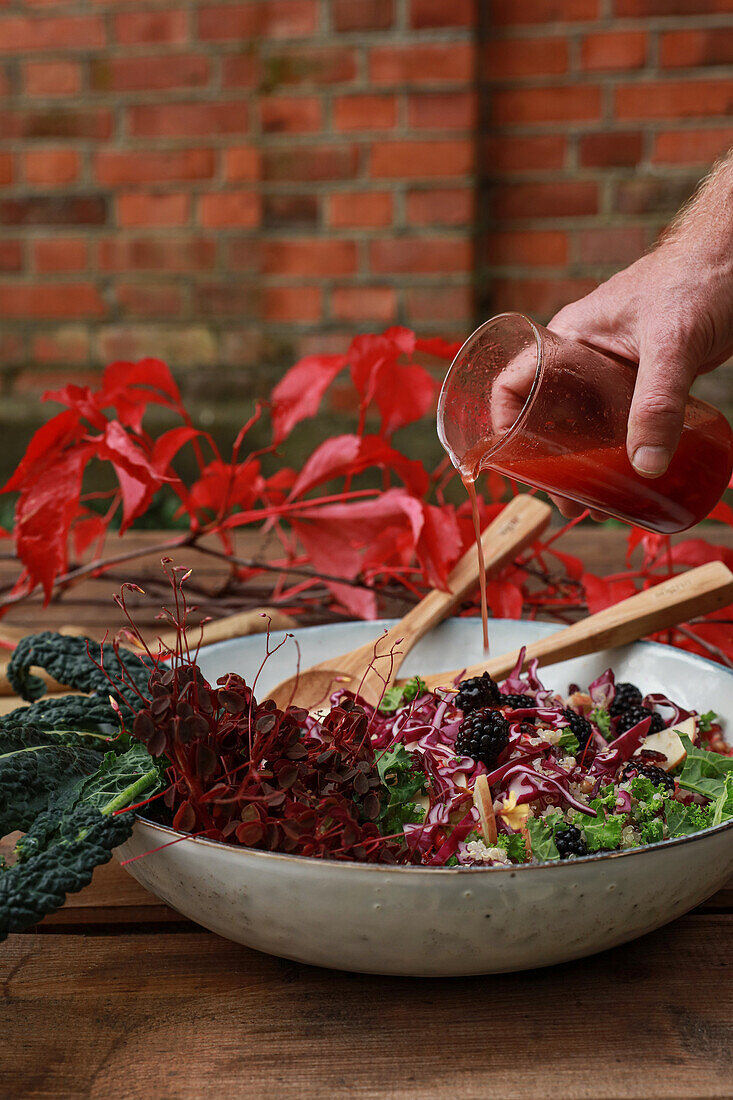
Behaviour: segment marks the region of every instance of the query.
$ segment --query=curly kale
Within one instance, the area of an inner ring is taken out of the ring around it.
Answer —
[[[99,651],[99,644],[87,638],[69,636],[47,631],[24,637],[15,648],[7,670],[8,679],[16,693],[29,702],[36,702],[45,692],[46,686],[41,678],[31,674],[31,667],[41,667],[59,683],[77,691],[88,694],[117,695],[104,672],[94,662],[88,654],[96,655]],[[146,692],[150,671],[138,655],[121,648],[117,654],[110,651],[105,652],[105,667],[113,680],[119,679],[124,671],[125,678],[133,681],[140,691]]]
[[[27,833],[19,840],[15,850],[16,863],[7,869],[0,868],[0,941],[10,932],[21,931],[60,907],[66,896],[88,884],[95,867],[108,861],[114,849],[128,838],[132,830],[134,814],[118,812],[157,792],[165,785],[163,764],[152,759],[141,744],[133,743],[123,755],[107,753],[101,761],[98,753],[90,753],[94,769],[93,774],[79,775],[78,770],[49,785],[45,807],[36,806]],[[87,750],[71,749],[67,746],[54,746],[61,751],[82,753]]]
[[[65,788],[72,788],[78,780],[96,771],[100,762],[99,753],[86,747],[69,744],[38,731],[18,730],[14,731],[0,731],[0,836],[17,829],[24,830],[29,828],[38,814],[47,809],[51,798]]]
[[[0,873],[0,941],[10,933],[23,931],[63,905],[67,894],[80,890],[90,882],[95,868],[109,860],[113,851],[131,835],[134,819],[134,814],[105,815],[95,808],[82,804],[59,816],[52,811],[41,814],[18,846],[18,863]]]

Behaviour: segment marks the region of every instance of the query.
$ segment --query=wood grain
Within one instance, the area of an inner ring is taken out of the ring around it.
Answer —
[[[566,1100],[657,1100],[730,1097],[733,988],[730,957],[721,951],[728,921],[718,917],[690,917],[626,946],[573,964],[522,974],[436,981],[370,977],[327,971],[270,958],[204,933],[102,937],[16,936],[0,949],[0,973],[4,989],[0,1020],[4,1038],[0,1093],[35,1100],[63,1097],[164,1097],[168,1100],[198,1097],[367,1098],[562,1098]]]

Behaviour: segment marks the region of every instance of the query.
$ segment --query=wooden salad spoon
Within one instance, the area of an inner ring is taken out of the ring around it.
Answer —
[[[448,578],[449,591],[432,590],[396,624],[377,638],[346,654],[332,657],[280,683],[268,694],[283,710],[289,703],[309,709],[325,702],[333,691],[342,686],[358,693],[364,700],[375,705],[394,681],[405,656],[419,640],[460,605],[478,584],[479,577],[476,547],[472,546],[463,555]],[[548,505],[529,495],[523,494],[513,499],[483,532],[482,541],[487,573],[499,570],[512,561],[521,550],[538,536],[550,522],[551,510]]]
[[[541,665],[547,665],[606,649],[626,645],[654,632],[671,628],[690,618],[712,612],[733,602],[733,573],[721,562],[711,562],[672,578],[575,623],[555,633],[527,645],[523,667],[536,657]],[[458,676],[462,679],[480,675],[486,670],[494,679],[503,679],[516,665],[521,651],[515,651],[483,661],[467,668],[423,676],[423,680],[431,691],[438,687],[451,687]]]

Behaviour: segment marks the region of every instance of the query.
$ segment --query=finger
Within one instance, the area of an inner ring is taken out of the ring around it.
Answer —
[[[560,496],[550,495],[550,498],[560,512],[563,517],[567,519],[574,519],[581,515],[585,510],[584,506],[577,504],[576,502]]]
[[[654,478],[665,472],[678,444],[683,424],[686,401],[695,372],[686,354],[675,348],[667,354],[660,354],[661,349],[656,349],[652,355],[642,352],[631,406],[627,434],[627,453],[632,464],[638,473],[645,477]]]

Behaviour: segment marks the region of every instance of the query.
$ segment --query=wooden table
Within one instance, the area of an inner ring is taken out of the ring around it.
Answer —
[[[322,970],[261,955],[200,930],[149,895],[115,863],[97,870],[92,885],[31,933],[13,936],[0,949],[0,1098],[117,1098],[282,1097],[477,1098],[578,1100],[730,1098],[733,1094],[731,935],[733,928],[733,882],[693,913],[629,945],[569,965],[514,975],[444,980],[376,978]],[[624,547],[615,532],[581,532],[563,544],[568,553],[579,552],[600,571],[620,568]],[[60,611],[19,610],[11,620],[29,626],[65,620],[95,625],[80,597]]]

